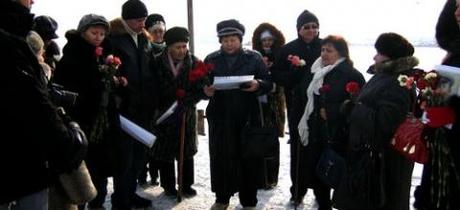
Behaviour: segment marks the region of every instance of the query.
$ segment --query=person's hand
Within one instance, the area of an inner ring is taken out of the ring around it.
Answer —
[[[203,90],[206,96],[211,97],[214,95],[215,91],[215,88],[212,84],[211,86],[207,86],[203,87]]]
[[[253,92],[258,90],[259,88],[259,82],[256,80],[251,80],[251,81],[244,83],[241,85],[241,90],[249,92]]]
[[[325,108],[320,108],[320,116],[322,119],[326,121],[327,119],[327,113]]]

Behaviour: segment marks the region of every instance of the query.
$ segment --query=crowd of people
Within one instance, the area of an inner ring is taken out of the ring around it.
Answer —
[[[0,2],[0,37],[4,74],[1,84],[8,100],[2,103],[2,115],[7,123],[1,127],[5,137],[0,144],[0,163],[5,169],[0,184],[0,210],[34,210],[59,209],[51,200],[63,196],[68,209],[102,210],[106,201],[108,178],[113,177],[114,191],[110,200],[113,209],[149,208],[152,202],[135,193],[138,185],[161,185],[166,196],[173,198],[192,197],[199,193],[194,188],[194,156],[197,152],[197,103],[207,99],[206,116],[209,129],[209,146],[211,190],[215,193],[215,201],[210,210],[226,210],[232,197],[236,193],[244,210],[256,210],[258,189],[269,190],[277,186],[280,161],[279,146],[270,157],[241,157],[245,126],[254,121],[275,130],[280,138],[285,135],[285,118],[289,129],[291,194],[290,203],[295,207],[301,204],[308,190],[312,188],[319,210],[343,209],[348,210],[409,210],[411,181],[414,163],[390,146],[396,130],[410,112],[428,122],[437,114],[420,102],[419,93],[400,81],[401,76],[413,77],[419,73],[413,45],[405,37],[393,32],[382,33],[376,38],[374,62],[367,72],[374,75],[368,82],[354,66],[346,39],[339,35],[320,36],[320,21],[311,11],[305,10],[296,19],[297,38],[287,43],[282,32],[270,23],[260,23],[252,34],[252,49],[245,49],[242,44],[246,29],[237,19],[222,20],[215,26],[220,48],[201,59],[188,50],[191,35],[187,28],[175,26],[168,29],[163,15],[149,13],[145,4],[139,0],[128,0],[122,5],[121,16],[110,21],[97,13],[82,16],[77,27],[66,32],[67,44],[61,49],[54,41],[58,24],[53,18],[45,15],[35,17],[30,12],[34,0],[5,0]],[[447,210],[460,209],[460,201],[454,198],[460,194],[460,147],[456,138],[459,132],[459,96],[453,95],[446,99],[441,109],[456,116],[429,129],[442,129],[446,141],[442,150],[431,150],[423,171],[422,182],[416,189],[414,208],[419,210],[442,209]],[[447,0],[436,25],[436,41],[448,53],[442,64],[460,67],[460,0]],[[73,204],[59,177],[80,167],[85,164],[98,195],[83,202]],[[317,170],[325,152],[331,150],[343,159],[345,170],[337,184],[328,183]],[[157,136],[155,143],[148,147],[123,130],[120,121],[121,115]],[[213,80],[232,76],[241,77],[252,76],[239,86],[215,86]],[[51,90],[58,85],[72,95],[70,102],[66,94],[57,96]],[[426,145],[437,143],[427,140]]]

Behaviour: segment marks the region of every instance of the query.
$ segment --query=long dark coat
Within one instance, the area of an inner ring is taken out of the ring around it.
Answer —
[[[348,142],[348,125],[346,113],[342,113],[340,110],[341,105],[345,100],[350,99],[350,95],[346,90],[346,86],[348,82],[357,82],[361,88],[364,84],[365,80],[362,74],[358,71],[347,61],[343,61],[328,73],[325,75],[323,85],[328,84],[332,89],[323,95],[314,95],[314,109],[310,116],[309,123],[309,143],[306,149],[304,159],[306,162],[303,169],[306,172],[302,174],[302,179],[304,180],[308,187],[314,187],[320,181],[315,174],[315,169],[318,163],[320,156],[327,145],[328,144],[341,155],[345,155],[346,146]],[[320,116],[320,108],[325,108],[327,117],[327,127],[325,122]]]
[[[29,9],[14,1],[0,1],[0,56],[2,60],[2,74],[0,85],[4,99],[0,105],[1,116],[5,123],[0,129],[3,136],[0,142],[0,164],[2,168],[2,179],[0,179],[0,203],[4,204],[28,195],[44,190],[53,182],[51,174],[55,170],[69,170],[76,165],[69,165],[75,154],[75,145],[61,118],[57,114],[55,106],[51,103],[46,85],[43,79],[44,74],[36,57],[32,52],[29,46],[25,41],[25,36],[31,27],[33,18]]]
[[[350,145],[349,160],[351,164],[357,163],[354,157],[362,151],[370,147],[374,154],[378,154],[377,158],[376,165],[370,165],[368,170],[375,169],[364,176],[370,176],[364,178],[370,182],[364,183],[356,183],[360,180],[347,180],[359,186],[364,190],[358,192],[336,195],[339,200],[346,200],[352,206],[337,207],[340,209],[374,209],[397,210],[408,210],[413,166],[412,162],[391,148],[390,142],[397,128],[411,110],[414,97],[413,92],[399,84],[398,77],[401,74],[411,74],[412,68],[418,64],[418,60],[413,57],[404,57],[395,60],[391,60],[380,64],[377,64],[375,68],[377,73],[369,80],[362,90],[356,105],[351,114],[350,121]]]
[[[114,98],[112,92],[107,92],[109,100],[107,104],[101,103],[105,89],[104,90],[103,76],[99,69],[100,62],[110,53],[110,45],[105,41],[102,46],[104,54],[99,61],[95,54],[96,47],[90,44],[82,38],[79,32],[72,30],[66,33],[67,43],[63,49],[63,56],[57,65],[52,81],[65,87],[64,89],[78,93],[77,99],[73,107],[69,107],[67,111],[75,121],[77,121],[87,136],[89,143],[87,162],[88,167],[108,176],[112,173],[113,155],[111,151],[112,143],[111,139],[115,137],[117,132],[119,132],[119,121]],[[107,127],[99,138],[91,135],[95,127],[96,117],[101,114],[107,114]],[[115,91],[115,86],[112,91]]]
[[[182,114],[185,110],[185,125],[184,158],[188,158],[192,157],[196,154],[197,150],[196,115],[196,105],[202,98],[202,87],[198,84],[192,84],[189,80],[189,73],[195,66],[198,59],[188,53],[184,60],[183,66],[180,68],[178,76],[174,77],[168,61],[168,51],[164,50],[162,54],[150,62],[150,67],[154,70],[156,97],[158,97],[157,112],[156,116],[159,117],[178,99],[176,93],[178,89],[184,89],[186,96],[180,99],[178,107],[170,117],[158,125],[154,125],[154,132],[157,137],[157,140],[151,150],[151,154],[154,159],[172,162],[174,158],[178,158],[179,152],[179,147],[180,133],[182,118]]]
[[[231,68],[228,67],[226,60],[227,54],[222,50],[217,51],[210,54],[205,58],[205,63],[211,63],[215,66],[210,76],[231,76],[254,75],[260,84],[259,91],[255,92],[246,92],[238,89],[230,90],[217,90],[214,95],[210,99],[206,110],[206,114],[209,126],[209,144],[211,171],[211,183],[212,191],[231,195],[239,190],[240,171],[240,163],[241,159],[240,154],[241,132],[251,114],[254,114],[253,107],[257,107],[257,96],[268,92],[271,88],[271,82],[268,81],[268,72],[260,54],[250,50],[242,49],[237,54],[237,59]]]

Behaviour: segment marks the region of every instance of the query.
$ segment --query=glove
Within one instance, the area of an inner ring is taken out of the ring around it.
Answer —
[[[78,168],[81,163],[86,156],[88,146],[88,142],[86,136],[78,124],[74,121],[69,121],[66,125],[71,136],[72,146],[72,151],[70,159],[70,163],[71,169],[75,169]]]

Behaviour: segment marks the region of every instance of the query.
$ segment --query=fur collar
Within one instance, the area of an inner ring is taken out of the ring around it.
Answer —
[[[381,73],[398,74],[413,68],[419,64],[419,62],[417,58],[413,56],[408,56],[410,57],[404,57],[393,60],[386,61],[375,65],[375,72]]]

